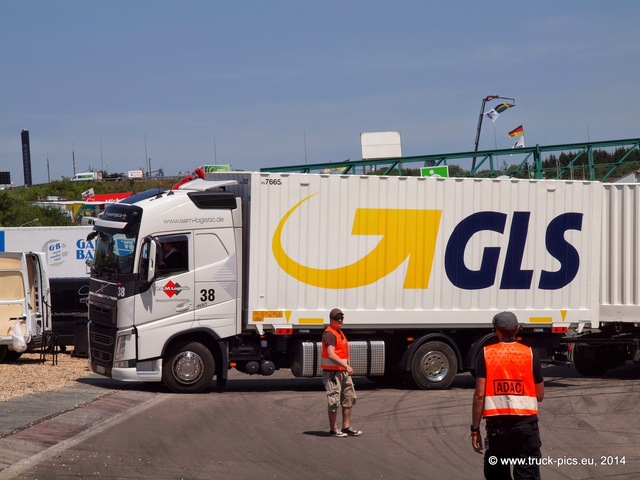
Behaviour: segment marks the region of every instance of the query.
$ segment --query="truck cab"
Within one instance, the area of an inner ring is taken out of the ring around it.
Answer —
[[[240,234],[235,230],[242,226],[236,196],[215,186],[210,190],[199,190],[196,184],[188,191],[146,191],[109,206],[94,226],[95,256],[91,269],[89,304],[89,352],[91,368],[97,373],[125,381],[162,381],[175,391],[200,391],[209,384],[214,374],[226,379],[225,348],[220,339],[234,336],[240,329],[241,297],[237,294],[240,271]],[[180,259],[168,265],[168,252],[173,249]]]

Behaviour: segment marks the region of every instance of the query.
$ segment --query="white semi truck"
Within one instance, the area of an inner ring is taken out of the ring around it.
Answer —
[[[142,193],[110,206],[94,226],[95,259],[92,267],[89,302],[89,354],[92,371],[123,381],[163,382],[174,392],[198,392],[207,389],[214,378],[224,388],[230,367],[251,374],[271,374],[275,369],[290,368],[295,376],[314,376],[320,374],[320,339],[331,308],[343,309],[356,374],[385,379],[407,378],[420,388],[447,389],[459,372],[473,369],[480,347],[495,340],[490,323],[495,313],[511,309],[522,323],[521,339],[538,350],[544,362],[567,359],[560,341],[570,326],[598,321],[603,185],[585,182],[363,176],[345,175],[219,172],[181,185],[176,191]],[[164,270],[161,252],[168,242],[181,253],[183,263]]]
[[[45,334],[51,331],[50,293],[45,256],[40,252],[0,252],[0,362],[7,360],[17,360],[25,350],[43,346]],[[21,348],[15,349],[14,337],[21,337]]]
[[[71,179],[71,181],[102,181],[102,172],[97,172],[89,171],[87,172],[76,173]]]

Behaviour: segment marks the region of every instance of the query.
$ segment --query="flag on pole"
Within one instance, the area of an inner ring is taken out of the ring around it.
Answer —
[[[512,137],[523,135],[524,133],[522,125],[521,125],[509,132],[508,133],[509,136]]]
[[[524,138],[522,135],[511,148],[523,148],[525,147],[525,143]]]
[[[493,121],[491,122],[495,122],[499,115],[501,113],[507,109],[512,107],[515,105],[506,103],[503,103],[493,108],[488,112],[485,115]]]
[[[94,190],[93,188],[89,188],[91,189],[85,191],[81,193],[82,198],[85,199],[90,196],[93,196],[94,194]]]

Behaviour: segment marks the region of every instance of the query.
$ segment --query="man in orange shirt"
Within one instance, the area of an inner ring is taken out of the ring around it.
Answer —
[[[483,444],[479,426],[482,417],[486,418],[487,448],[484,458],[484,475],[486,479],[511,479],[510,464],[504,459],[516,459],[513,463],[513,479],[540,479],[539,466],[541,455],[540,449],[541,444],[538,426],[538,403],[544,399],[544,387],[541,363],[535,350],[517,342],[515,338],[519,327],[516,316],[511,312],[501,312],[494,316],[493,325],[499,343],[485,347],[476,364],[476,385],[473,399],[471,432],[472,446],[477,453],[483,454]]]
[[[359,436],[363,433],[350,426],[352,408],[357,399],[352,378],[354,371],[349,362],[349,347],[347,339],[341,329],[344,319],[344,313],[336,308],[330,311],[330,324],[324,332],[322,342],[322,357],[323,379],[328,401],[328,414],[330,426],[329,435],[337,437]],[[338,407],[342,406],[342,429],[337,429],[337,423]]]

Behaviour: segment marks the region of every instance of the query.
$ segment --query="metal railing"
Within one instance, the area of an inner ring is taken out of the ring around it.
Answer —
[[[604,181],[611,178],[614,173],[622,167],[640,166],[640,138],[629,139],[528,147],[427,155],[379,159],[348,160],[336,162],[270,167],[262,168],[261,172],[298,172],[307,173],[316,172],[351,174],[357,174],[359,169],[364,173],[370,173],[374,170],[384,175],[395,174],[402,175],[404,171],[421,167],[449,165],[451,170],[451,176],[464,177],[483,177],[494,178],[500,176],[542,179],[578,179],[594,181]],[[609,158],[614,160],[607,162],[599,162],[594,157],[601,151],[607,152]],[[468,162],[470,166],[466,171],[464,165]],[[608,151],[615,148],[614,154]],[[502,165],[497,164],[502,160]]]

